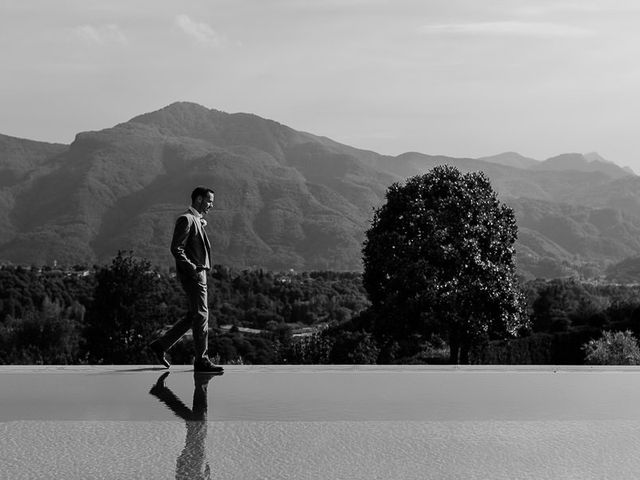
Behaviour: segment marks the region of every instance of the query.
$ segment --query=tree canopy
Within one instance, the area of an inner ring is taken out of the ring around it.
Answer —
[[[163,301],[160,283],[161,277],[151,269],[151,265],[147,260],[134,257],[132,252],[118,252],[111,265],[101,268],[96,274],[96,286],[89,314],[86,336],[90,345],[89,358],[92,363],[118,363],[122,364],[143,363],[149,358],[145,347],[154,332],[168,321],[167,306]]]
[[[370,309],[360,274],[353,272],[273,272],[261,270],[236,270],[216,264],[209,275],[209,306],[211,318],[210,352],[219,357],[219,363],[275,364],[380,363],[448,363],[450,351],[446,335],[430,335],[417,353],[404,354],[399,345],[409,343],[422,336],[411,332],[403,341],[398,336],[386,342],[373,327],[378,316]],[[113,274],[103,276],[102,270],[115,267],[32,267],[0,265],[0,364],[76,364],[99,362],[156,363],[155,357],[148,356],[137,341],[119,344],[117,330],[131,328],[125,321],[114,325],[105,314],[108,280]],[[591,361],[585,358],[585,344],[602,336],[602,331],[621,332],[630,330],[635,338],[640,337],[640,286],[586,282],[571,279],[539,280],[522,284],[533,325],[515,338],[496,336],[471,348],[469,361],[476,364],[531,364],[576,365]],[[185,314],[184,294],[174,274],[161,269],[151,276],[145,267],[135,270],[151,288],[142,292],[159,309],[155,312],[136,307],[137,318],[147,317],[145,323],[154,328],[159,323],[166,326]],[[174,364],[190,363],[193,351],[190,336],[186,336],[170,351]],[[107,307],[113,314],[129,289],[123,289]],[[124,283],[134,282],[127,267],[122,273]],[[119,359],[103,353],[117,348]],[[144,260],[136,260],[132,263],[145,265]]]
[[[467,363],[469,348],[478,338],[490,336],[498,337],[516,333],[525,323],[522,313],[523,300],[515,278],[514,245],[517,235],[516,221],[512,210],[499,201],[486,176],[481,173],[462,173],[453,166],[437,166],[426,174],[411,178],[403,185],[395,183],[386,192],[386,202],[375,213],[363,247],[363,283],[378,319],[377,327],[380,334],[396,340],[402,350],[411,350],[434,334],[448,336],[452,363]]]

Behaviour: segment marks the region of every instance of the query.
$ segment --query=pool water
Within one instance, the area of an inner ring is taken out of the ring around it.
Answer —
[[[128,478],[311,479],[604,479],[639,478],[640,463],[640,368],[538,367],[358,367],[228,366],[223,376],[196,376],[188,365],[167,370],[145,367],[13,367],[0,367],[0,479],[124,479]]]

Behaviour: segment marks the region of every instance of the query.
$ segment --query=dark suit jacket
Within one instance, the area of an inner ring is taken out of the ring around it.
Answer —
[[[192,277],[198,271],[211,266],[211,247],[206,233],[198,218],[189,210],[179,216],[176,222],[173,236],[171,244],[171,252],[176,261],[176,267],[177,271]]]

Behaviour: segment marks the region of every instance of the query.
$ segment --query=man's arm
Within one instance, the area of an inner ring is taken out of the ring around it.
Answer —
[[[171,244],[171,253],[175,258],[177,263],[185,266],[187,270],[191,271],[195,274],[197,268],[195,264],[189,260],[185,253],[185,247],[190,231],[190,223],[187,215],[182,215],[177,219]]]

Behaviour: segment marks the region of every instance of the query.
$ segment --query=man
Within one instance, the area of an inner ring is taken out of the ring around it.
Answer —
[[[211,267],[210,243],[204,228],[206,222],[203,217],[214,204],[214,191],[204,187],[196,187],[191,195],[191,205],[187,211],[177,218],[171,244],[171,252],[175,259],[177,277],[185,291],[188,302],[188,308],[186,316],[175,324],[162,336],[150,343],[149,347],[158,357],[165,367],[169,368],[170,364],[166,357],[166,353],[191,327],[193,335],[195,353],[194,368],[196,372],[218,373],[223,371],[222,367],[214,365],[207,356],[208,340],[207,272]]]

